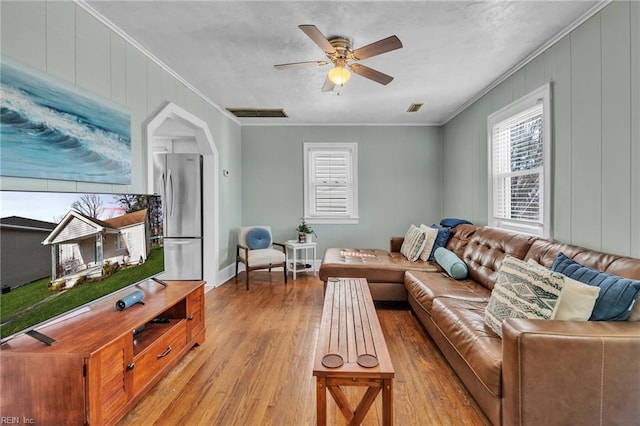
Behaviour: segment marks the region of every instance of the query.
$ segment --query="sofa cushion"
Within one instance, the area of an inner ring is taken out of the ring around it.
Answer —
[[[471,280],[464,280],[456,281],[444,273],[440,273],[413,271],[407,271],[404,277],[404,283],[408,293],[412,295],[424,308],[431,315],[433,300],[441,297],[488,303],[491,293],[487,288]]]
[[[419,257],[422,261],[428,261],[429,258],[433,249],[434,244],[436,239],[438,235],[438,230],[425,225],[421,224],[420,228],[425,232],[425,243],[422,252]]]
[[[436,249],[440,247],[446,247],[450,237],[451,233],[451,228],[439,226],[432,223],[431,228],[437,229],[438,233],[435,241],[430,255],[428,259],[430,261],[435,261],[435,257],[434,254]]]
[[[613,320],[624,321],[629,317],[636,299],[640,291],[640,281],[624,278],[585,266],[571,259],[562,253],[559,253],[556,258],[553,264],[552,269],[580,282],[600,287],[600,292],[591,316],[589,320],[600,321]]]
[[[507,318],[550,319],[554,319],[557,309],[558,301],[564,282],[562,275],[548,270],[537,265],[535,266],[511,256],[506,256],[503,261],[498,273],[498,277],[487,306],[485,318],[488,324],[498,335],[502,335],[502,321]]]
[[[414,261],[418,260],[423,249],[425,244],[425,232],[418,227],[412,224],[408,230],[406,234],[400,250],[400,253],[404,255],[409,261]]]
[[[479,227],[474,225],[466,225],[462,224],[452,228],[449,240],[446,246],[447,249],[453,252],[462,259],[464,251],[469,242]]]
[[[466,264],[462,261],[452,252],[443,247],[439,247],[435,252],[435,257],[436,261],[444,270],[449,276],[457,280],[465,279],[468,274],[468,270]]]
[[[501,380],[502,356],[502,342],[499,336],[487,326],[484,320],[484,311],[487,303],[482,301],[474,301],[439,297],[434,300],[432,310],[432,320],[482,383],[491,394],[500,397],[502,393]]]
[[[562,252],[568,257],[585,266],[626,278],[640,280],[640,259],[615,255],[587,249],[583,247],[577,246],[539,239],[532,244],[530,249],[523,260],[533,259],[538,263],[550,269],[551,269],[558,253]]]
[[[249,256],[248,266],[251,267],[263,265],[276,264],[284,264],[285,260],[285,253],[280,250],[275,249],[271,248],[263,249],[250,250],[248,258]],[[244,258],[244,254],[242,250],[239,257]]]
[[[519,259],[523,259],[536,237],[516,233],[500,229],[488,227],[481,227],[476,229],[473,235],[465,247],[462,258],[469,270],[469,277],[492,290],[497,278],[497,272],[505,256],[510,255]],[[462,226],[472,226],[470,225],[459,225]]]
[[[369,283],[403,283],[405,271],[425,271],[438,272],[437,264],[421,261],[411,262],[398,252],[390,252],[386,250],[376,249],[334,248],[327,248],[324,254],[319,271],[320,280],[326,281],[330,277],[343,277],[366,278]]]

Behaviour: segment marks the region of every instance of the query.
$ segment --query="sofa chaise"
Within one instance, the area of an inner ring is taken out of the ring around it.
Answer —
[[[330,277],[363,277],[368,280],[374,301],[407,301],[416,316],[490,421],[496,425],[575,425],[637,424],[640,414],[640,327],[636,311],[628,321],[569,321],[511,318],[502,321],[502,338],[485,323],[485,309],[489,303],[501,264],[507,255],[526,261],[531,260],[547,268],[551,267],[559,252],[585,266],[634,280],[640,280],[640,259],[612,255],[494,228],[462,224],[452,229],[446,248],[457,255],[468,267],[468,278],[454,281],[436,262],[419,261],[411,262],[400,253],[403,237],[391,237],[390,250],[327,248],[318,273],[324,282]]]

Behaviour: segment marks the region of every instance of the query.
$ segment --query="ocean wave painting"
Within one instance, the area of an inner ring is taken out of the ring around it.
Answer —
[[[9,176],[118,184],[131,184],[131,123],[129,111],[121,105],[79,90],[74,86],[33,69],[2,58],[0,62],[0,175]]]

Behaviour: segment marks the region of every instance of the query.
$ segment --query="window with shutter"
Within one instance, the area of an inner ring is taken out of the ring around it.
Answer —
[[[357,143],[304,143],[304,197],[305,207],[304,216],[306,221],[310,223],[357,223]]]
[[[548,84],[489,116],[488,120],[489,186],[489,225],[510,229],[544,237],[551,237],[551,192],[550,171],[551,167],[550,148],[550,88]]]

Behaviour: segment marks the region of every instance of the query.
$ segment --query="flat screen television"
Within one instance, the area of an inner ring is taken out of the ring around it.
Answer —
[[[39,325],[90,308],[92,303],[114,292],[152,278],[164,271],[162,204],[159,195],[45,192],[25,191],[0,191],[0,328],[0,341],[4,342],[19,334],[36,331]]]

